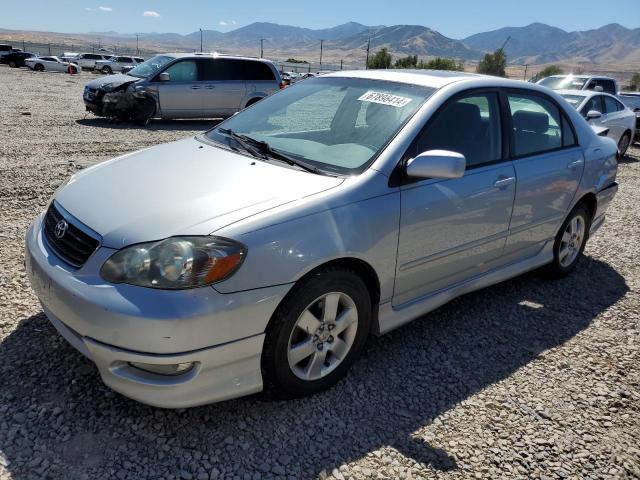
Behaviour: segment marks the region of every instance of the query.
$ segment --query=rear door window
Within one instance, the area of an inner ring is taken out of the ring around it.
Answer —
[[[534,155],[563,148],[563,145],[576,143],[569,140],[573,132],[564,134],[567,138],[563,141],[563,130],[569,127],[568,122],[563,121],[563,117],[558,106],[549,99],[542,96],[516,93],[508,93],[508,101],[512,118],[513,137],[513,148],[515,157]]]
[[[228,59],[219,59],[203,59],[199,60],[200,74],[200,79],[203,81],[225,81],[236,80],[237,78],[234,74],[234,62]]]
[[[607,96],[603,96],[604,106],[605,112],[603,112],[608,114],[612,113],[616,113],[618,110],[618,108],[616,100],[611,97]]]

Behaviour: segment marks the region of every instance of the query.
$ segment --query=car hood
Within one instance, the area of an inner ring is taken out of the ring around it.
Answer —
[[[98,78],[87,83],[86,86],[93,89],[98,89],[106,85],[111,85],[112,87],[116,87],[126,83],[136,82],[141,80],[140,78],[129,75],[121,74],[115,74]]]
[[[56,196],[56,201],[82,223],[102,236],[104,246],[113,248],[180,235],[206,235],[227,225],[264,211],[335,187],[342,183],[342,178],[318,175],[287,167],[276,161],[268,163],[201,142],[194,137],[132,153],[97,165],[75,174]]]

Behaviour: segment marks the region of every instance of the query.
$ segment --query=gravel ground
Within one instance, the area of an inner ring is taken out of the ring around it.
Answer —
[[[634,148],[619,166],[620,189],[604,228],[588,245],[585,258],[571,277],[550,283],[533,273],[459,299],[422,319],[381,338],[372,338],[363,356],[346,380],[330,391],[307,399],[277,403],[257,396],[187,410],[169,411],[144,406],[114,393],[101,383],[96,368],[65,342],[47,322],[23,272],[23,237],[28,224],[66,176],[88,164],[139,148],[183,137],[207,128],[208,122],[156,122],[145,128],[116,125],[85,115],[81,99],[83,85],[90,75],[40,74],[0,67],[0,454],[0,478],[116,479],[319,478],[640,478],[640,274],[640,148]]]

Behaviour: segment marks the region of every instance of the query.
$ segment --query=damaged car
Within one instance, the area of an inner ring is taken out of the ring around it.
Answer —
[[[262,59],[206,53],[175,53],[157,55],[138,65],[125,74],[110,75],[91,81],[86,85],[83,96],[86,109],[97,115],[121,121],[130,121],[144,126],[152,118],[170,119],[187,118],[226,118],[282,88],[280,74],[272,62]]]

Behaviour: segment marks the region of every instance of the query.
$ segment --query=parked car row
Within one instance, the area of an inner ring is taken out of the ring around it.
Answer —
[[[593,126],[601,129],[618,144],[619,155],[624,157],[629,145],[636,139],[640,139],[637,135],[638,130],[640,106],[636,106],[633,110],[626,104],[631,102],[632,96],[620,94],[616,80],[609,77],[586,75],[554,75],[538,80],[538,84],[557,91],[562,96]]]

